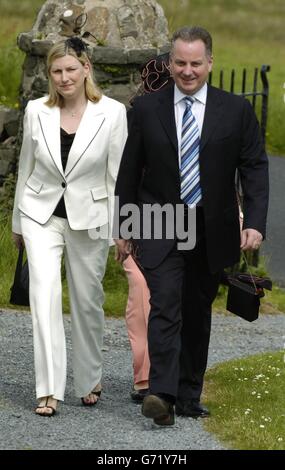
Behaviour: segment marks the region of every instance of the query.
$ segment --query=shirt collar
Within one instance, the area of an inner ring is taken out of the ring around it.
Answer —
[[[202,88],[197,91],[194,95],[190,95],[196,100],[205,105],[206,104],[207,92],[207,83],[205,83],[202,87]],[[186,95],[180,91],[176,84],[175,83],[174,92],[174,103],[175,105],[179,102],[183,100],[183,99],[188,96]]]

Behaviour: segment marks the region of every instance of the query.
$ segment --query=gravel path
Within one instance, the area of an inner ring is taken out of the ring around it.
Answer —
[[[168,428],[157,427],[141,415],[140,406],[132,403],[129,397],[132,381],[131,355],[124,321],[119,319],[106,319],[104,358],[105,362],[102,399],[96,408],[82,407],[79,400],[73,396],[70,362],[70,318],[65,315],[65,322],[69,360],[68,365],[68,376],[66,397],[56,416],[51,419],[38,417],[32,412],[35,402],[31,319],[30,314],[0,310],[0,449],[84,449],[107,450],[131,449],[144,450],[189,450],[200,449],[204,450],[223,449],[222,445],[210,434],[203,429],[202,420],[177,418],[175,426]],[[232,315],[222,315],[214,314],[209,359],[209,365],[234,358],[265,351],[282,349],[285,330],[285,315],[263,316],[252,324]]]

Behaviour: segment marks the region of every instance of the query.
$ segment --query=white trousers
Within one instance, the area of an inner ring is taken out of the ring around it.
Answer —
[[[66,382],[66,348],[62,309],[61,260],[64,252],[65,263],[71,310],[73,365],[75,394],[79,397],[85,397],[100,382],[102,373],[102,351],[104,320],[104,314],[102,306],[104,301],[104,294],[102,284],[109,249],[107,240],[98,239],[94,240],[89,237],[87,230],[79,231],[71,230],[66,219],[52,216],[46,224],[41,225],[22,214],[21,219],[22,232],[24,239],[28,258],[30,279],[30,304],[33,324],[36,389],[37,398],[50,395],[59,400],[63,400]]]

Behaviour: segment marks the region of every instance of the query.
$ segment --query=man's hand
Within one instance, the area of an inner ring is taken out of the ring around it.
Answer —
[[[258,250],[262,242],[263,238],[260,232],[256,231],[258,230],[248,228],[241,231],[241,244],[240,246],[243,251],[250,250]]]
[[[115,259],[120,262],[122,263],[131,253],[132,251],[132,245],[130,241],[129,240],[119,239],[115,239],[116,248]]]
[[[21,234],[19,234],[12,232],[12,238],[18,250],[20,250],[20,248],[25,247],[23,238]]]

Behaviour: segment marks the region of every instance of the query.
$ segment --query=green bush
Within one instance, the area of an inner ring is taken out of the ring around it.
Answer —
[[[1,276],[0,289],[0,303],[1,307],[12,307],[9,304],[10,290],[13,280],[17,256],[17,251],[13,244],[11,237],[11,224],[10,217],[4,217],[0,215],[0,267]]]
[[[8,219],[12,212],[13,208],[13,203],[15,191],[16,181],[16,175],[12,174],[9,174],[6,178],[2,187],[0,191],[0,221],[2,217]]]
[[[24,54],[15,46],[8,46],[8,47],[0,49],[0,61],[1,65],[0,70],[0,104],[11,107],[17,107],[18,105],[19,88],[21,75],[21,69],[24,57]]]

